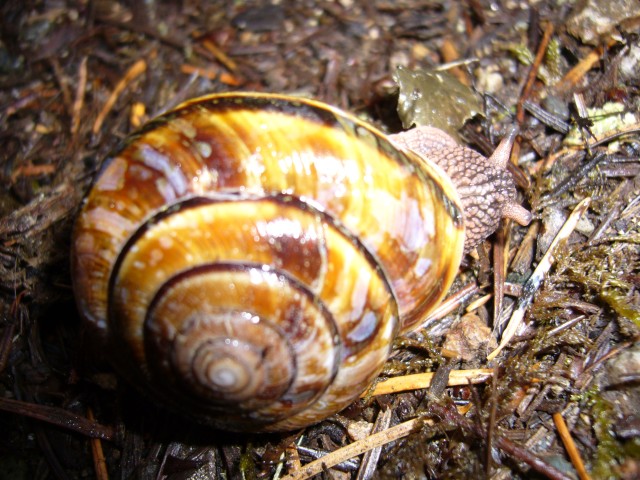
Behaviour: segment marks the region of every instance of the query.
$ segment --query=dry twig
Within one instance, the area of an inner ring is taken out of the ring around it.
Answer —
[[[106,117],[112,109],[119,96],[124,90],[133,80],[146,71],[147,65],[145,60],[141,59],[133,64],[125,74],[123,78],[119,81],[96,118],[92,129],[93,135],[99,132]]]
[[[429,372],[425,373],[415,374],[391,378],[387,380],[377,383],[371,395],[373,396],[428,388],[431,384],[435,373]],[[471,383],[475,384],[484,382],[494,373],[493,369],[474,369],[470,370],[454,370],[450,372],[447,386],[463,386]],[[366,391],[362,396],[362,398],[370,394]]]
[[[581,480],[591,480],[591,476],[587,472],[581,457],[572,438],[565,421],[561,413],[557,412],[553,414],[553,419],[559,434],[570,458],[572,463],[576,469]]]
[[[517,306],[504,332],[499,346],[486,357],[489,361],[493,360],[510,341],[513,337],[523,320],[526,309],[532,300],[534,294],[540,286],[546,274],[553,264],[555,251],[561,241],[566,240],[576,227],[577,223],[590,205],[591,200],[588,196],[578,204],[556,236],[547,251],[531,276],[525,284],[524,289],[525,294],[518,301]]]
[[[87,65],[88,57],[84,56],[78,68],[78,82],[76,88],[75,100],[73,101],[72,111],[71,132],[73,136],[78,132],[80,124],[81,115],[84,102],[84,96],[86,88],[87,78]]]
[[[379,446],[386,444],[406,436],[419,430],[425,422],[430,422],[421,418],[416,418],[400,424],[380,432],[341,448],[327,455],[304,466],[300,471],[294,472],[282,478],[282,480],[303,480],[318,474],[331,467]]]
[[[78,415],[72,413],[60,408],[53,407],[4,398],[0,396],[0,410],[36,419],[94,438],[100,438],[106,440],[113,440],[115,437],[115,430],[111,427],[102,425]]]
[[[108,475],[107,467],[101,441],[99,438],[91,438],[90,441],[95,472],[97,480],[108,480],[109,476]],[[87,412],[88,421],[95,422],[95,420],[92,409],[88,407]]]

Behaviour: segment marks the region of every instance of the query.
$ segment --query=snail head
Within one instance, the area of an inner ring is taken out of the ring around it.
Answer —
[[[408,131],[390,136],[391,141],[398,147],[412,152],[435,163],[446,172],[455,186],[463,207],[466,234],[465,239],[465,251],[469,252],[483,240],[494,232],[502,218],[509,218],[522,225],[527,225],[531,220],[531,213],[517,202],[515,185],[512,176],[506,169],[517,133],[517,129],[512,129],[502,140],[492,155],[488,158],[469,148],[457,144],[455,140],[441,130],[433,127],[421,126]]]

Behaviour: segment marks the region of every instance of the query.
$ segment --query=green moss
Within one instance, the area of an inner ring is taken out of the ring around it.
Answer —
[[[561,49],[562,47],[559,40],[556,38],[552,38],[550,41],[546,52],[544,61],[550,73],[555,79],[559,79],[562,74],[562,54]]]
[[[616,423],[615,411],[612,405],[602,397],[597,387],[594,387],[584,394],[587,401],[586,407],[590,409],[594,432],[598,443],[596,449],[596,453],[593,460],[592,477],[600,479],[613,479],[618,478],[617,472],[621,462],[626,457],[623,446],[617,441],[611,428]]]
[[[522,44],[516,45],[511,45],[506,48],[520,63],[524,65],[529,66],[533,64],[534,56],[533,52],[526,46]]]
[[[627,301],[626,296],[619,294],[615,289],[604,289],[600,294],[600,298],[606,302],[617,314],[625,317],[634,322],[636,326],[640,327],[640,311],[637,305],[633,305]]]
[[[258,479],[257,471],[254,459],[251,453],[254,449],[253,445],[249,443],[244,450],[240,458],[239,465],[239,469],[242,475],[242,479],[249,480]]]

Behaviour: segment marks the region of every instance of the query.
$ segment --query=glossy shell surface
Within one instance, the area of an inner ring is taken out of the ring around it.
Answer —
[[[79,310],[110,351],[116,367],[136,385],[175,410],[225,429],[263,431],[291,429],[317,422],[349,405],[377,376],[399,331],[408,331],[442,300],[457,271],[465,242],[460,208],[451,183],[439,168],[393,146],[381,132],[346,113],[316,101],[266,94],[221,94],[195,99],[156,119],[130,138],[107,160],[80,213],[73,237],[72,272]]]

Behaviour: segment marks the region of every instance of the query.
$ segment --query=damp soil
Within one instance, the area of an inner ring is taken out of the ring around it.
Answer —
[[[0,479],[99,479],[278,478],[301,470],[305,464],[368,435],[372,424],[391,426],[417,418],[425,419],[410,435],[384,443],[377,457],[356,456],[317,478],[491,478],[640,478],[640,77],[639,10],[637,1],[600,2],[428,1],[157,1],[23,1],[0,5]],[[76,311],[69,270],[72,226],[82,201],[109,151],[146,121],[189,98],[210,93],[237,91],[276,92],[315,98],[352,112],[387,132],[398,132],[407,119],[398,117],[397,69],[432,72],[443,66],[465,94],[438,93],[455,101],[434,106],[435,117],[450,117],[456,103],[473,104],[455,123],[456,140],[487,155],[512,126],[520,128],[511,166],[521,201],[534,217],[526,228],[507,222],[464,260],[451,294],[471,285],[472,295],[455,302],[449,314],[398,340],[382,377],[436,371],[434,382],[400,393],[369,396],[320,424],[285,434],[243,435],[220,432],[165,412],[120,379],[108,362],[108,349],[99,347]],[[493,376],[483,382],[449,386],[450,371],[492,368]],[[492,362],[486,358],[504,336],[511,312],[522,306],[522,323]],[[577,207],[585,211],[557,245],[552,241]],[[551,247],[552,264],[535,282],[531,278]],[[564,425],[575,448],[561,438]]]

